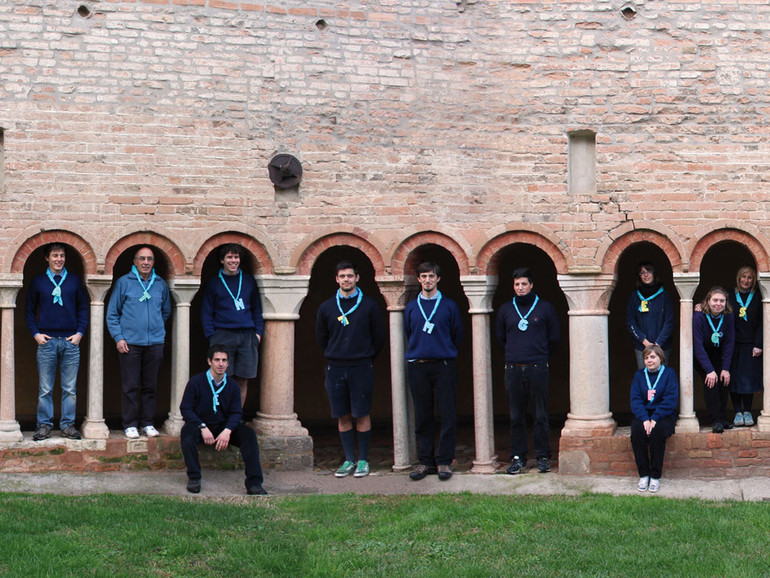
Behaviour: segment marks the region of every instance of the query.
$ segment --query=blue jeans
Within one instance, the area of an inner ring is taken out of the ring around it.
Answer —
[[[37,354],[37,362],[39,377],[39,391],[37,415],[37,427],[44,425],[53,426],[53,415],[54,407],[52,395],[56,373],[57,364],[59,365],[62,394],[60,426],[62,430],[69,425],[74,425],[76,409],[76,382],[80,358],[80,347],[68,341],[63,337],[54,337],[42,345],[38,345]]]

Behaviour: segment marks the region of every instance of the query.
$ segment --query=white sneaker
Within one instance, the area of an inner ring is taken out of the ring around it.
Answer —
[[[658,479],[651,479],[650,482],[649,487],[649,491],[653,493],[658,492],[660,488],[660,480]]]
[[[138,439],[139,437],[139,433],[137,428],[135,427],[130,427],[125,429],[125,434],[127,438],[132,439]]]
[[[148,437],[158,437],[159,433],[154,426],[150,425],[143,427],[142,432]]]
[[[640,477],[637,487],[637,489],[641,492],[647,491],[647,490],[650,485],[650,480],[649,476],[644,476],[646,477]]]

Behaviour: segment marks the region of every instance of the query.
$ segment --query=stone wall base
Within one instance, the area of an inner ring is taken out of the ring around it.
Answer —
[[[667,443],[663,475],[738,478],[770,474],[770,432],[761,432],[755,427],[749,428],[738,428],[714,435],[709,428],[702,428],[698,433],[678,433],[670,437]],[[611,436],[590,438],[566,435],[562,432],[559,443],[559,474],[603,474],[635,477],[637,473],[630,442],[630,427],[620,427]]]

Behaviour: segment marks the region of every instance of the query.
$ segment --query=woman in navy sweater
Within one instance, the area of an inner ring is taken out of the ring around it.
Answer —
[[[633,338],[638,369],[644,368],[642,353],[645,348],[653,344],[659,345],[666,355],[670,353],[674,323],[674,310],[669,296],[662,286],[657,276],[655,266],[649,262],[640,262],[636,289],[630,296],[627,306],[626,325]]]
[[[639,491],[657,492],[660,487],[660,482],[667,438],[673,434],[676,422],[676,409],[679,392],[678,380],[674,370],[664,365],[666,360],[662,349],[657,345],[652,345],[645,348],[642,353],[645,367],[637,372],[633,379],[630,395],[630,403],[633,416],[631,428],[631,443],[640,479],[637,487]]]

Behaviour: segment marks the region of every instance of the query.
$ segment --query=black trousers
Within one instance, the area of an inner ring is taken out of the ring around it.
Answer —
[[[723,385],[721,381],[717,381],[713,388],[709,388],[704,384],[704,397],[708,411],[712,420],[712,424],[720,423],[724,424],[728,422],[725,411],[729,392],[729,387]]]
[[[263,483],[263,475],[260,461],[258,441],[254,430],[240,423],[237,428],[231,433],[230,444],[239,448],[245,465],[246,480],[245,484],[247,488]],[[182,428],[180,436],[180,443],[189,479],[196,480],[201,479],[201,471],[198,446],[202,441],[201,431],[194,425],[185,423]],[[215,438],[220,434],[225,427],[225,423],[217,426],[208,426]]]
[[[650,477],[656,479],[661,477],[667,438],[673,434],[676,422],[675,415],[670,415],[658,421],[649,436],[645,433],[643,422],[634,417],[631,426],[631,443],[638,471],[639,477]]]
[[[122,388],[122,401],[121,408],[123,428],[134,427],[142,427],[152,425],[155,417],[156,395],[159,374],[163,358],[163,344],[143,346],[129,344],[129,351],[124,354],[119,354]]]
[[[534,423],[533,439],[536,456],[550,458],[551,454],[549,440],[548,404],[549,396],[549,366],[547,362],[525,365],[505,364],[505,386],[509,404],[511,449],[511,459],[517,456],[526,462],[528,451],[528,446],[526,426],[526,416],[527,406],[530,405]]]
[[[415,415],[415,430],[418,449],[418,458],[420,463],[430,467],[437,465],[450,465],[455,457],[456,433],[456,402],[457,376],[455,360],[450,359],[425,362],[409,362],[408,367],[408,377],[414,403]],[[434,402],[438,409],[440,416],[440,429],[437,449],[434,450],[435,427],[434,422]]]

